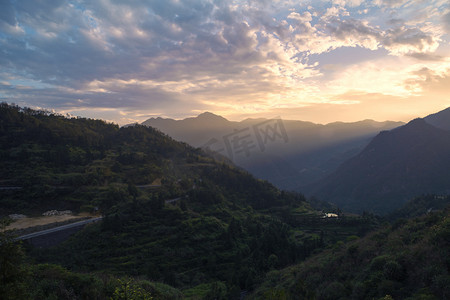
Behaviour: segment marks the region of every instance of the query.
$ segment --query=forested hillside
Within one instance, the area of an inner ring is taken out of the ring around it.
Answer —
[[[356,217],[343,218],[339,220],[323,220],[322,213],[312,209],[301,194],[282,192],[267,182],[256,179],[249,174],[226,162],[218,162],[202,151],[175,141],[155,129],[142,126],[134,126],[123,128],[97,120],[66,117],[46,111],[38,111],[2,104],[0,108],[1,178],[1,214],[18,213],[37,215],[48,209],[70,209],[74,211],[96,211],[104,215],[103,222],[88,227],[58,247],[42,250],[27,246],[27,253],[37,263],[55,263],[79,272],[104,272],[118,276],[133,276],[172,285],[183,290],[184,295],[204,295],[211,293],[227,297],[237,297],[241,291],[254,289],[268,271],[287,266],[308,257],[313,251],[354,234],[363,234],[378,223],[375,219]]]
[[[363,238],[345,243],[339,242],[329,249],[307,260],[303,263],[280,271],[274,271],[268,274],[264,283],[249,299],[378,299],[450,299],[450,262],[449,258],[450,244],[450,210],[446,209],[411,220],[401,219],[391,225],[387,225],[381,229]]]
[[[92,211],[103,215],[102,222],[90,225],[58,246],[41,250],[25,243],[21,246],[13,240],[14,232],[0,232],[0,251],[2,255],[1,293],[8,299],[237,299],[254,291],[253,297],[271,299],[294,299],[298,296],[326,299],[378,297],[390,295],[396,299],[408,296],[447,297],[448,261],[448,211],[412,221],[401,220],[365,237],[368,232],[381,226],[382,219],[367,213],[360,216],[343,214],[339,209],[327,206],[328,215],[313,209],[302,195],[280,191],[268,182],[258,180],[226,161],[217,161],[204,152],[173,140],[155,129],[142,126],[119,127],[102,121],[80,118],[70,118],[45,111],[38,111],[2,104],[0,108],[1,217],[13,213],[39,214],[48,209],[71,209],[75,211]],[[415,200],[391,218],[409,217],[442,208],[449,199],[443,196],[428,196]],[[4,218],[1,224],[11,222]]]

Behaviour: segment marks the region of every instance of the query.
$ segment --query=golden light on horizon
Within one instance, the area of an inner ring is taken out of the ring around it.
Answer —
[[[277,115],[287,119],[296,119],[321,123],[367,119],[404,121],[449,107],[450,66],[449,3],[445,1],[376,1],[334,0],[296,3],[289,1],[264,2],[244,1],[224,1],[220,5],[212,1],[200,1],[198,6],[192,7],[185,1],[166,2],[159,5],[140,2],[130,5],[107,2],[63,5],[48,10],[44,19],[41,15],[44,8],[25,18],[21,12],[22,7],[10,2],[5,3],[11,15],[1,20],[2,48],[5,54],[1,61],[0,94],[3,100],[33,107],[45,107],[71,113],[106,119],[122,124],[144,121],[148,116],[163,116],[177,119],[194,116],[200,112],[210,111],[232,120],[240,120],[250,117],[270,117]]]

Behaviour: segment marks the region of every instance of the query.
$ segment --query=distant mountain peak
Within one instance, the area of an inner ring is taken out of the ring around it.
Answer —
[[[199,119],[214,120],[228,121],[228,120],[221,116],[207,111],[200,114],[195,118]]]
[[[196,123],[200,122],[205,123],[203,122],[208,122],[208,124],[215,123],[221,124],[222,123],[229,122],[228,120],[223,117],[210,112],[204,112],[195,117],[189,117],[184,119],[178,120],[173,119],[171,118],[153,117],[141,123],[144,125],[151,126],[156,126],[156,124],[174,124],[180,122],[184,122],[186,121],[190,123]]]

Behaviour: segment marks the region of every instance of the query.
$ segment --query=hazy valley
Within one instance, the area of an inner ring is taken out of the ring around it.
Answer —
[[[279,118],[269,119],[247,119],[240,122],[233,122],[211,113],[204,113],[196,117],[180,120],[152,118],[141,124],[156,128],[177,140],[185,142],[193,146],[211,150],[219,153],[259,178],[266,179],[280,188],[290,190],[299,190],[303,187],[327,176],[343,162],[363,149],[375,135],[384,130],[389,130],[402,125],[402,122],[378,122],[367,120],[351,123],[336,122],[324,125],[301,121],[285,120]],[[243,149],[244,144],[248,149]]]

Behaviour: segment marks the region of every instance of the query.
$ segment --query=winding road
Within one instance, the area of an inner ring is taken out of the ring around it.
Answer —
[[[90,219],[77,222],[64,225],[32,233],[17,237],[13,240],[25,240],[52,233],[64,230],[75,227],[81,226],[101,220],[104,217],[95,217],[97,218],[92,218]]]

